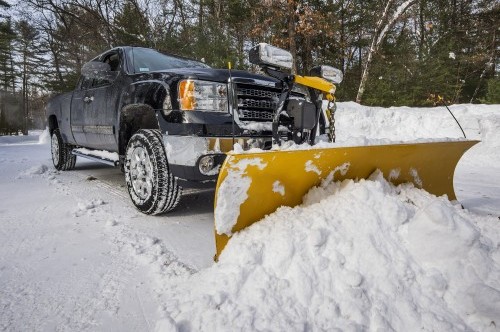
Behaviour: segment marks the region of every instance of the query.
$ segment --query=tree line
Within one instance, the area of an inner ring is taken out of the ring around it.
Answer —
[[[436,95],[442,95],[448,103],[500,103],[499,52],[500,2],[488,0],[276,0],[78,0],[0,0],[0,90],[19,96],[24,116],[34,121],[37,113],[43,118],[43,107],[49,95],[72,90],[78,78],[81,66],[99,53],[116,46],[127,45],[151,47],[167,53],[198,59],[214,67],[225,68],[230,61],[236,69],[256,70],[247,60],[247,49],[259,42],[266,42],[289,50],[294,56],[294,72],[305,75],[315,65],[326,64],[341,68],[345,79],[337,88],[338,100],[352,100],[369,105],[389,106],[398,105],[418,106],[433,105]]]

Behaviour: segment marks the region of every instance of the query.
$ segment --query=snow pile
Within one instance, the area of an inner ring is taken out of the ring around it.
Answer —
[[[348,141],[354,138],[373,139],[387,139],[395,141],[404,140],[412,140],[426,138],[464,138],[460,128],[445,107],[412,108],[408,107],[392,107],[388,108],[363,106],[353,102],[339,103],[335,116],[337,133],[336,137],[340,141]],[[477,116],[478,104],[471,107],[467,105],[453,105],[449,107],[470,139],[479,139]],[[496,106],[479,105],[484,107],[485,112],[494,110]]]
[[[439,198],[408,185],[395,187],[375,173],[370,180],[333,182],[312,189],[304,198],[304,204],[295,208],[283,207],[260,222],[234,235],[220,257],[219,263],[171,286],[166,295],[165,312],[169,317],[156,325],[160,329],[174,322],[178,330],[211,330],[222,331],[245,330],[400,330],[493,330],[500,322],[500,237],[497,218],[476,216],[451,203],[443,197]]]
[[[478,146],[478,148],[470,151],[470,160],[474,162],[475,165],[483,165],[487,163],[491,165],[498,165],[500,162],[500,140],[500,107],[499,107],[496,114],[491,114],[483,116],[479,119],[478,118],[479,131],[481,135],[481,142]]]
[[[353,102],[338,103],[338,107],[335,117],[337,145],[365,145],[376,142],[383,144],[406,141],[431,141],[440,140],[463,139],[462,131],[445,107],[420,108],[400,107],[393,107],[387,108],[363,106]],[[500,162],[500,154],[496,153],[500,147],[500,105],[482,105],[463,104],[448,106],[460,123],[468,139],[481,140],[480,144],[473,148],[470,152],[477,156],[483,155],[491,162]]]

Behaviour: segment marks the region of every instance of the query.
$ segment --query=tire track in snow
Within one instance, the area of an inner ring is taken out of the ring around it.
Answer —
[[[52,238],[44,234],[42,229],[36,229],[48,224],[56,206],[44,213],[40,212],[47,208],[35,209],[36,221],[32,226],[34,232],[22,238],[21,242],[10,241],[16,245],[6,250],[2,247],[2,252],[8,252],[12,257],[20,256],[27,257],[27,261],[17,259],[16,263],[9,262],[8,275],[0,291],[0,305],[2,313],[0,321],[1,330],[36,330],[77,331],[95,330],[99,323],[99,317],[104,311],[114,315],[120,310],[119,296],[128,282],[129,276],[136,266],[128,255],[122,255],[116,247],[106,253],[107,259],[103,262],[83,262],[84,268],[77,267],[80,262],[68,263],[61,260],[60,271],[48,274],[39,269],[45,264],[52,265],[49,261],[54,259],[48,255],[40,260],[48,263],[41,262],[37,265],[29,262],[30,257],[36,255],[37,248],[29,245],[36,242],[32,237],[39,233],[41,238],[48,237],[47,244],[57,247],[58,243],[52,243],[57,237]],[[81,225],[94,226],[91,219],[106,211],[98,211],[91,216],[85,215],[78,217]],[[75,233],[77,237],[82,230],[74,229],[69,231]],[[63,258],[64,254],[55,253],[57,259]],[[22,227],[21,220],[16,220],[12,221]],[[57,282],[51,280],[58,273]],[[74,240],[69,236],[69,242]],[[41,255],[46,256],[46,252]]]
[[[45,189],[46,198],[53,196],[54,204],[41,206],[27,213],[36,218],[30,234],[41,234],[39,239],[21,236],[13,237],[11,244],[20,248],[5,249],[6,242],[0,248],[23,255],[40,255],[40,262],[35,266],[21,264],[15,272],[11,270],[8,284],[0,291],[0,329],[14,330],[25,329],[32,330],[79,331],[94,330],[102,328],[104,314],[112,317],[104,319],[112,322],[125,321],[140,330],[150,329],[163,313],[160,298],[163,294],[164,285],[175,279],[191,275],[196,269],[184,263],[159,239],[140,231],[134,226],[138,215],[130,201],[126,188],[117,184],[117,174],[105,174],[101,177],[98,173],[77,171],[67,172],[57,172],[49,166],[40,174],[25,174],[17,182],[29,177],[29,183],[35,183],[38,188]],[[58,265],[61,271],[54,273],[38,273],[41,267],[53,267],[56,260],[65,256],[65,250],[75,262],[62,262]],[[44,253],[37,252],[29,245],[41,241],[49,245]],[[74,256],[74,245],[79,247],[77,253],[91,259],[83,261]],[[138,298],[133,305],[123,303],[124,299],[131,296]],[[22,233],[22,223],[13,221],[15,229]],[[44,225],[58,228],[56,234],[44,229]],[[96,253],[93,247],[111,248],[102,253]],[[138,284],[142,285],[140,293],[132,286]],[[22,245],[20,239],[25,239]],[[88,238],[91,242],[85,243]],[[9,238],[5,233],[4,238]]]
[[[115,183],[83,173],[72,172],[63,174],[64,179],[61,185],[66,181],[70,181],[69,174],[73,174],[85,184],[84,188],[77,188],[76,192],[70,191],[72,196],[80,200],[84,196],[88,196],[89,192],[96,191],[95,187],[103,189],[107,196],[106,203],[95,207],[99,212],[91,217],[106,221],[106,228],[104,232],[108,240],[120,255],[126,254],[131,260],[127,269],[143,270],[143,278],[154,281],[152,290],[156,296],[155,306],[160,309],[161,303],[158,299],[164,294],[164,286],[175,279],[184,278],[196,272],[196,268],[181,262],[177,256],[167,249],[161,240],[140,231],[133,227],[130,220],[115,200],[117,199],[131,209],[135,211],[125,187],[120,187]],[[146,326],[150,326],[150,321],[155,321],[165,317],[154,317],[148,316],[143,301],[139,300],[141,316]],[[157,310],[157,314],[163,315],[163,310]],[[88,182],[89,175],[93,179]],[[188,191],[194,193],[200,190]],[[113,194],[113,198],[107,194]],[[151,302],[151,298],[146,300]]]
[[[34,266],[18,258],[40,255],[35,247],[40,245],[40,240],[52,246],[62,248],[58,243],[52,243],[59,237],[45,233],[44,225],[54,226],[53,216],[61,215],[61,209],[67,209],[66,214],[71,214],[71,202],[85,201],[87,194],[85,186],[75,186],[67,175],[63,176],[58,172],[49,171],[32,177],[31,181],[48,183],[48,194],[53,193],[58,203],[48,207],[44,206],[25,213],[24,217],[7,218],[12,232],[11,236],[3,236],[8,240],[2,243],[1,249],[3,253],[9,253],[11,261],[6,263],[9,275],[7,279],[3,278],[4,282],[0,293],[2,314],[0,321],[1,329],[14,330],[24,329],[31,330],[83,331],[94,330],[99,323],[99,317],[104,310],[114,316],[120,308],[119,297],[128,281],[130,274],[136,267],[129,255],[123,255],[119,247],[107,252],[106,263],[98,262],[88,262],[85,269],[74,268],[79,262],[71,264],[61,261],[60,267],[63,271],[57,273],[63,276],[59,282],[53,283],[48,276],[46,281],[39,280],[40,266]],[[68,231],[78,238],[82,232],[82,238],[86,237],[85,233],[96,233],[99,238],[107,233],[93,223],[108,218],[108,213],[103,206],[96,205],[89,209],[92,213],[73,213],[73,218],[65,218],[57,223],[59,228],[65,228],[60,236],[67,236]],[[51,255],[42,253],[41,262]],[[29,225],[31,231],[27,233],[22,229]],[[71,249],[65,244],[63,250]],[[71,242],[73,240],[70,236],[67,241]],[[77,212],[83,210],[79,206]],[[46,236],[49,241],[43,241]],[[31,219],[27,216],[36,216]]]

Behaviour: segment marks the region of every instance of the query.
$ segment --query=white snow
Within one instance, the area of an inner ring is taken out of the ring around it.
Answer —
[[[85,155],[93,156],[108,160],[117,162],[119,159],[119,154],[115,152],[111,152],[103,150],[93,150],[85,148],[79,148],[74,150]]]
[[[165,134],[163,137],[168,160],[171,164],[182,165],[195,166],[199,157],[207,153],[209,149],[209,143],[207,139],[200,137],[190,137],[188,138]]]
[[[252,131],[272,131],[272,123],[270,122],[242,122],[237,125],[242,129]],[[278,132],[286,132],[290,130],[284,126],[279,126],[278,130],[280,131]]]
[[[422,187],[423,183],[418,174],[418,171],[416,169],[412,168],[410,170],[410,174],[412,177],[414,182],[418,187]]]
[[[47,172],[48,168],[45,164],[39,164],[34,166],[33,166],[24,171],[20,173],[20,176],[28,176],[39,175],[44,173]]]
[[[38,143],[41,144],[46,144],[50,143],[50,138],[51,140],[49,129],[47,128],[40,133]]]
[[[260,222],[234,235],[216,265],[172,286],[167,294],[166,313],[188,330],[200,331],[241,330],[271,330],[275,331],[314,330],[464,330],[471,329],[481,331],[493,328],[490,322],[500,320],[497,300],[500,293],[500,263],[498,218],[494,217],[479,217],[446,200],[407,185],[395,187],[376,173],[370,180],[334,182],[312,190],[304,199],[304,205],[295,208],[283,207]],[[483,233],[481,223],[497,229],[493,234]]]
[[[253,166],[263,170],[267,165],[263,163],[261,158],[255,158],[253,159],[246,159],[238,162],[232,165],[225,180],[218,189],[217,194],[217,201],[214,214],[215,222],[215,227],[217,234],[222,234],[231,235],[233,226],[236,224],[240,213],[240,207],[248,197],[247,192],[251,184],[251,178],[244,175],[248,166]]]
[[[377,139],[386,140],[390,142],[403,142],[419,140],[452,139],[462,139],[463,135],[459,127],[444,106],[427,108],[393,107],[387,108],[362,106],[353,102],[338,103],[338,108],[336,114],[337,142],[348,142],[353,139],[368,140]],[[497,127],[500,109],[500,105],[476,105],[465,104],[448,106],[460,123],[467,135],[467,139],[484,139],[487,134],[482,128],[484,121],[493,120]]]
[[[321,172],[313,162],[312,160],[308,160],[305,164],[305,168],[304,168],[306,172],[313,172],[319,175],[321,175]]]
[[[178,210],[164,216],[153,217],[140,214],[131,205],[120,169],[78,158],[75,171],[59,172],[52,167],[48,132],[31,133],[27,136],[0,136],[0,330],[131,331],[209,331],[368,330],[497,331],[500,323],[500,115],[500,105],[451,105],[468,138],[482,140],[464,155],[455,172],[455,190],[459,201],[451,202],[409,185],[393,186],[376,173],[368,180],[333,182],[333,172],[316,188],[312,188],[297,208],[284,207],[243,231],[234,234],[216,264],[211,261],[214,253],[213,226],[213,192],[187,191]],[[462,139],[462,133],[444,107],[426,108],[387,108],[367,107],[352,103],[339,103],[336,114],[337,146],[344,144]],[[247,167],[265,167],[256,155],[254,165],[232,165],[233,186],[221,190],[237,190],[230,200],[218,202],[233,215],[218,226],[229,235],[246,193],[243,177]],[[275,181],[273,191],[283,195],[288,189]],[[346,172],[351,165],[345,164],[333,171]],[[321,157],[318,153],[311,158],[310,168]],[[400,170],[394,169],[389,176],[398,178]],[[292,149],[309,147],[288,145]]]
[[[285,194],[285,188],[283,184],[279,181],[275,181],[273,184],[273,192],[279,193],[282,196],[286,195]]]

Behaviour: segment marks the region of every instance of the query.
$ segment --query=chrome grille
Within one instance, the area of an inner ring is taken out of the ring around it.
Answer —
[[[241,108],[255,108],[272,109],[276,109],[277,103],[277,102],[266,100],[262,100],[246,99],[238,98],[238,107]]]
[[[280,93],[280,89],[257,85],[241,84],[237,84],[236,90],[239,120],[265,122],[272,121],[279,99]]]
[[[239,88],[238,86],[238,95],[241,96],[257,97],[264,98],[278,98],[279,94],[278,92],[267,90],[262,90],[260,86],[259,89],[251,88]]]
[[[272,121],[273,117],[273,113],[264,111],[265,112],[260,111],[256,111],[248,110],[242,109],[244,110],[239,110],[239,115],[240,119],[246,119],[244,120],[251,119],[256,119],[264,121]]]

